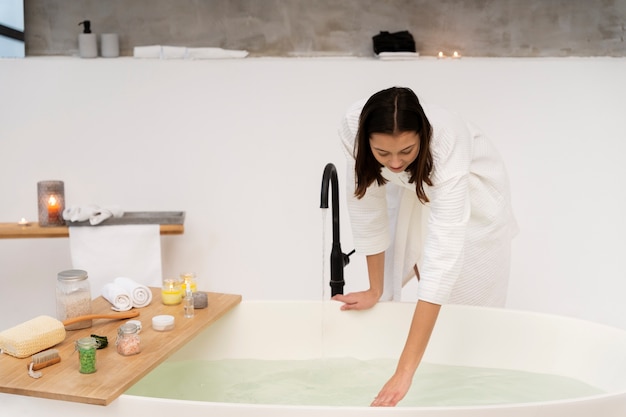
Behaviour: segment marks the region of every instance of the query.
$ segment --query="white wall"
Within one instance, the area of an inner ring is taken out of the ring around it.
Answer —
[[[197,271],[200,289],[243,294],[245,299],[317,299],[328,296],[322,265],[322,217],[319,202],[322,169],[327,162],[336,163],[343,188],[343,156],[337,142],[336,125],[345,108],[353,101],[394,84],[412,87],[424,100],[437,102],[457,111],[479,124],[498,146],[509,166],[515,208],[521,231],[514,244],[514,257],[508,306],[585,318],[626,328],[626,282],[622,265],[626,251],[624,135],[625,59],[483,59],[439,60],[426,58],[408,62],[383,62],[372,59],[256,59],[213,61],[153,61],[128,58],[85,60],[69,58],[31,58],[0,61],[0,223],[37,218],[36,182],[55,178],[65,182],[67,204],[118,204],[128,211],[185,210],[185,235],[162,237],[163,269],[167,277],[188,269]],[[71,267],[68,239],[0,239],[0,329],[40,314],[54,314],[54,288],[57,272]],[[354,256],[346,271],[347,292],[366,286],[364,259]],[[351,250],[349,222],[342,202],[342,247]],[[411,300],[415,289],[409,285],[404,294]],[[326,239],[330,239],[330,218],[326,225]]]

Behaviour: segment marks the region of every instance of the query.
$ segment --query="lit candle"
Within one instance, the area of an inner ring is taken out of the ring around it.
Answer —
[[[454,51],[453,54],[453,58],[457,59],[461,57],[458,51]]]
[[[197,290],[197,286],[195,277],[195,273],[182,273],[184,274],[180,274],[182,281],[183,279],[182,286],[182,291],[183,295],[186,291],[188,286],[190,288],[192,292],[196,292]]]
[[[438,53],[438,59],[441,59],[445,57],[444,53],[441,51]]]
[[[48,214],[48,220],[50,224],[53,224],[58,222],[59,218],[59,203],[57,197],[54,195],[50,195],[47,206]]]
[[[26,219],[22,217],[18,223],[21,226],[28,226],[29,224],[29,223]]]
[[[162,303],[166,305],[176,305],[181,303],[182,299],[182,293],[179,281],[171,280],[164,280],[161,293],[162,299]]]

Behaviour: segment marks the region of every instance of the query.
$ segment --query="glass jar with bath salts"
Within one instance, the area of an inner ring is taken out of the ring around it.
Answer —
[[[56,294],[57,314],[57,319],[61,321],[81,316],[92,314],[91,295],[91,290],[87,272],[83,270],[73,269],[59,272],[57,276]],[[64,327],[68,330],[76,330],[92,327],[92,320],[88,319]]]
[[[116,342],[117,351],[120,355],[127,356],[137,354],[141,352],[141,339],[139,335],[140,328],[134,323],[129,322],[122,325],[118,330],[118,334]]]
[[[75,343],[75,350],[78,351],[79,359],[79,373],[86,374],[95,373],[97,369],[96,366],[96,358],[97,342],[94,337],[85,337],[78,339]]]

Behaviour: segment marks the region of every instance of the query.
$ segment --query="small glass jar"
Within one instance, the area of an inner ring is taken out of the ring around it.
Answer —
[[[79,359],[79,372],[84,374],[88,374],[96,372],[96,358],[97,342],[94,337],[85,337],[77,340],[74,348],[78,351]]]
[[[57,308],[57,319],[61,321],[81,316],[92,314],[91,293],[90,286],[87,271],[75,269],[76,270],[68,270],[59,272],[57,278],[56,294]],[[84,320],[64,327],[68,330],[74,330],[92,327],[92,320]]]
[[[134,323],[126,323],[119,327],[117,339],[116,341],[117,351],[120,355],[126,356],[130,356],[141,352],[141,340],[139,334],[139,327]]]

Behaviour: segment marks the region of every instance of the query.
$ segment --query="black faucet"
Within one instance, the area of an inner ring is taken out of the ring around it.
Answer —
[[[349,262],[349,256],[353,254],[356,250],[352,250],[349,254],[342,253],[340,242],[339,207],[339,200],[338,181],[336,169],[332,163],[328,163],[324,169],[321,187],[321,199],[320,208],[328,209],[328,205],[329,183],[332,183],[332,210],[333,232],[333,240],[330,261],[331,279],[330,277],[331,297],[338,294],[343,294],[343,288],[345,284],[344,277],[344,268]]]

